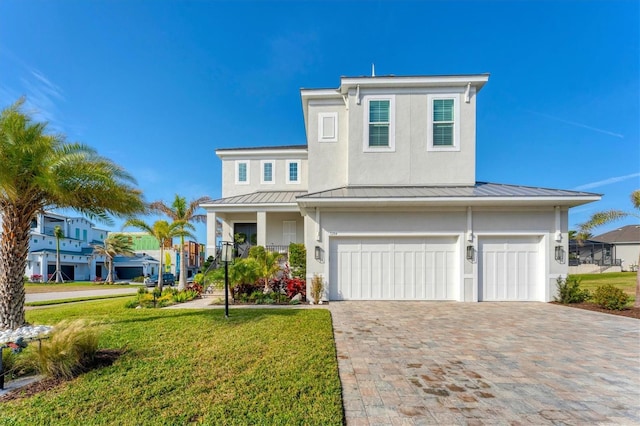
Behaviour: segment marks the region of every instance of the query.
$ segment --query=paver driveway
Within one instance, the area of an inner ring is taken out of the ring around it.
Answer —
[[[640,424],[640,321],[633,319],[542,303],[342,302],[331,302],[329,308],[332,312],[346,419],[349,425],[402,424]]]

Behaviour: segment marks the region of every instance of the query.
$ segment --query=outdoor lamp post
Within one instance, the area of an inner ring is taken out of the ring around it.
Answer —
[[[225,263],[225,317],[227,318],[229,317],[228,304],[228,265],[233,259],[234,242],[222,241],[221,261]]]

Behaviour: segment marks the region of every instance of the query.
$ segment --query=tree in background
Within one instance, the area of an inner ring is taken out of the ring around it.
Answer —
[[[167,216],[174,222],[179,222],[182,224],[180,227],[182,231],[187,231],[186,224],[199,223],[206,223],[206,215],[202,214],[195,214],[201,204],[209,200],[209,197],[200,197],[187,203],[186,198],[176,194],[173,203],[169,206],[162,201],[156,201],[150,204],[151,209]],[[183,290],[186,286],[187,275],[186,272],[186,257],[184,253],[184,238],[186,234],[183,234],[180,238],[180,271],[178,289]]]
[[[185,237],[183,236],[193,237],[189,231],[194,229],[193,225],[187,222],[179,221],[175,221],[170,224],[166,221],[162,220],[158,220],[151,225],[139,219],[129,219],[124,223],[123,228],[129,227],[133,227],[147,233],[158,241],[160,248],[160,260],[158,278],[158,287],[161,291],[163,287],[163,274],[164,270],[163,266],[164,250],[164,246],[170,246],[174,237]]]
[[[631,200],[636,212],[617,210],[612,210],[600,212],[593,214],[589,220],[579,226],[579,231],[578,236],[584,233],[588,233],[593,229],[602,225],[616,221],[623,218],[632,217],[640,218],[640,190],[635,190],[631,195]],[[634,307],[640,308],[640,268],[638,268],[636,280],[636,290]],[[637,263],[640,264],[640,255]]]
[[[22,111],[24,98],[0,112],[0,215],[2,219],[2,229],[0,235],[0,329],[15,329],[25,325],[25,314],[24,309],[25,293],[23,280],[29,247],[31,223],[45,208],[71,208],[88,217],[112,224],[111,215],[125,217],[146,211],[140,190],[134,188],[135,181],[131,175],[112,161],[97,154],[95,150],[83,144],[66,142],[63,135],[47,134],[47,124],[34,122],[30,116]]]
[[[60,239],[64,237],[64,232],[60,226],[55,226],[54,229],[53,234],[56,239],[56,269],[54,274],[56,283],[60,283],[64,282],[61,271],[60,258]]]
[[[113,261],[114,257],[118,255],[133,256],[134,254],[131,241],[128,236],[121,234],[114,234],[112,233],[107,236],[101,245],[94,245],[94,254],[105,256],[108,271],[105,283],[114,283],[114,265]]]

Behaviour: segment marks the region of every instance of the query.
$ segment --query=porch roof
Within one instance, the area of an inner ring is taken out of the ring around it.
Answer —
[[[259,191],[257,192],[212,200],[200,205],[207,210],[226,211],[234,210],[238,208],[244,208],[259,207],[266,208],[270,207],[275,208],[284,208],[298,211],[296,198],[308,193],[305,191]]]
[[[352,203],[358,205],[369,203],[380,205],[385,202],[393,204],[439,205],[443,206],[450,205],[542,205],[546,204],[567,206],[571,207],[599,200],[602,195],[587,192],[482,182],[478,182],[474,185],[460,186],[347,186],[303,195],[296,198],[300,205],[323,205]]]

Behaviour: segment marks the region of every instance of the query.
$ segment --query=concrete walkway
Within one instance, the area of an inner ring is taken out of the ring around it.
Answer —
[[[347,425],[481,424],[504,425],[612,424],[621,425],[640,424],[640,320],[541,303],[353,302],[333,302],[328,306],[332,314]]]
[[[39,293],[27,294],[25,296],[25,302],[31,302],[55,300],[89,297],[115,295],[136,294],[140,287],[136,286],[116,286],[110,289],[90,290],[84,290],[60,292]]]

